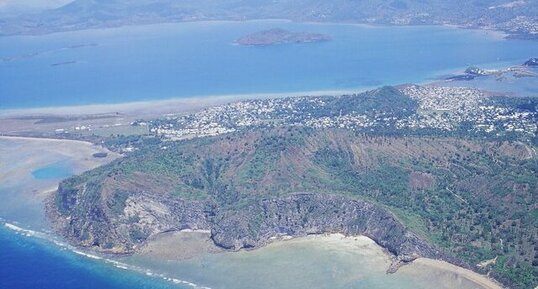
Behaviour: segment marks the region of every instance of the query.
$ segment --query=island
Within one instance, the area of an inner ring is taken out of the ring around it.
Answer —
[[[274,29],[265,30],[244,36],[234,42],[240,45],[251,46],[263,46],[283,44],[311,43],[320,42],[330,41],[331,37],[327,35],[317,33],[299,32],[292,32],[284,29],[278,28],[272,28]]]

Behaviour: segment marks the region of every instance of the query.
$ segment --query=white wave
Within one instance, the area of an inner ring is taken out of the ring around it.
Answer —
[[[129,267],[127,266],[121,265],[117,264],[119,265],[113,265],[117,268],[124,269],[125,270],[129,270]]]
[[[101,260],[104,258],[94,255],[90,254],[76,250],[72,250],[72,252],[77,254],[80,255],[85,256],[85,257],[97,260]]]
[[[105,259],[106,262],[109,263],[118,268],[126,270],[135,270],[136,272],[136,268],[133,268],[127,264],[114,260],[110,259]]]
[[[4,226],[9,229],[23,235],[31,237],[32,236],[36,236],[40,233],[32,230],[22,228],[13,224],[8,223],[4,223]]]
[[[4,222],[0,217],[0,221],[3,222],[5,227],[17,233],[30,237],[36,237],[50,241],[63,250],[67,250],[90,259],[99,260],[112,265],[117,268],[125,270],[128,270],[144,274],[150,277],[157,278],[161,278],[166,281],[181,285],[186,285],[198,289],[211,289],[210,287],[200,286],[194,283],[176,278],[168,277],[164,274],[157,274],[149,270],[134,266],[129,265],[112,259],[105,258],[78,250],[72,246],[56,239],[50,235],[32,230],[22,228],[14,224]]]
[[[52,240],[55,245],[64,249],[68,249],[68,245],[64,243],[57,240]]]

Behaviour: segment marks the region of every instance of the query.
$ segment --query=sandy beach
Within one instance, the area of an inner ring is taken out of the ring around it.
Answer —
[[[438,271],[444,273],[453,273],[453,280],[465,279],[475,284],[481,288],[490,289],[503,289],[502,285],[490,278],[467,269],[453,265],[444,261],[436,260],[425,258],[419,258],[409,265],[401,268],[403,274],[409,271],[415,270],[419,271],[424,269]]]
[[[225,252],[211,241],[209,231],[186,231],[162,233],[156,236],[139,249],[138,255],[154,258],[161,260],[184,260],[189,259],[206,254]]]
[[[186,231],[170,232],[157,235],[139,249],[139,253],[122,261],[180,278],[191,277],[196,283],[233,285],[239,282],[246,284],[257,284],[256,288],[321,288],[393,288],[404,289],[423,288],[452,289],[502,289],[500,285],[487,277],[442,261],[420,258],[391,275],[384,273],[392,261],[385,250],[369,238],[362,236],[347,237],[340,234],[314,235],[294,239],[279,238],[267,246],[256,250],[233,252],[224,251],[212,242],[209,231]],[[3,193],[8,207],[2,210],[8,213],[8,218],[17,220],[22,207],[26,208],[23,217],[37,218],[41,213],[42,200],[55,190],[58,180],[34,180],[31,175],[32,170],[53,162],[69,160],[78,173],[106,163],[119,156],[109,151],[109,158],[101,159],[92,157],[92,153],[107,151],[88,142],[66,140],[26,138],[22,137],[0,137],[1,162],[0,179],[4,188],[18,184],[17,194]],[[9,215],[12,210],[14,215]]]
[[[165,271],[168,275],[183,278],[193,276],[194,281],[204,284],[234,284],[238,281],[247,284],[258,284],[257,288],[298,288],[359,288],[356,284],[364,284],[370,288],[383,288],[378,284],[384,284],[385,288],[426,288],[431,284],[440,284],[437,289],[498,289],[503,288],[487,277],[465,269],[440,261],[421,258],[409,265],[403,267],[394,275],[386,275],[385,271],[392,261],[386,251],[369,238],[362,236],[347,237],[340,234],[316,235],[293,239],[279,238],[267,246],[256,250],[233,252],[224,251],[212,242],[209,231],[186,231],[170,232],[157,235],[139,249],[139,253],[124,262],[158,271]],[[56,189],[58,180],[36,180],[31,177],[32,170],[59,161],[69,161],[78,173],[106,163],[119,156],[91,143],[80,141],[18,137],[0,137],[1,162],[0,178],[5,186],[20,184],[19,193],[14,195],[6,195],[7,201],[15,209],[25,207],[29,211],[35,210],[39,214],[42,201]],[[106,152],[110,155],[105,159],[95,158],[91,155],[96,152]],[[325,260],[321,267],[318,260]]]
[[[396,274],[388,274],[384,273],[392,261],[388,253],[372,240],[363,236],[346,236],[339,234],[313,235],[290,239],[278,239],[265,247],[254,250],[242,250],[238,252],[223,251],[211,243],[209,232],[172,232],[159,235],[142,248],[131,260],[138,265],[142,264],[180,278],[192,278],[197,283],[212,285],[218,284],[223,287],[245,288],[240,284],[249,284],[250,288],[369,288],[373,289],[382,288],[407,289],[427,288],[446,289],[502,289],[500,285],[487,277],[442,261],[421,258],[410,264],[402,267]]]

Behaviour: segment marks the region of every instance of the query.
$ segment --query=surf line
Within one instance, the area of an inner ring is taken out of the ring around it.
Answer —
[[[89,259],[100,261],[120,269],[131,271],[153,278],[158,278],[179,285],[186,285],[196,289],[211,289],[213,288],[198,285],[188,281],[170,277],[164,274],[155,273],[150,270],[120,262],[115,260],[84,252],[72,246],[57,240],[52,236],[42,232],[26,229],[14,224],[6,222],[3,218],[0,218],[0,223],[3,223],[5,228],[17,234],[29,237],[38,238],[53,243],[60,248]]]

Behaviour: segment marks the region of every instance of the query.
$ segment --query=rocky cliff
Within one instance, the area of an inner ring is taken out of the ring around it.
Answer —
[[[299,237],[312,234],[339,233],[352,236],[361,235],[369,237],[394,256],[395,266],[389,270],[396,270],[401,263],[409,262],[419,257],[445,258],[441,252],[409,230],[390,212],[373,203],[330,194],[298,193],[279,198],[262,199],[250,202],[240,209],[229,209],[217,206],[212,202],[204,202],[161,197],[155,194],[138,192],[126,193],[121,197],[114,196],[107,199],[103,194],[92,202],[88,198],[88,190],[84,185],[77,190],[67,189],[63,183],[58,190],[56,205],[59,201],[69,199],[71,205],[63,206],[63,210],[50,205],[49,210],[58,229],[75,244],[105,252],[120,253],[132,253],[149,238],[161,233],[186,229],[211,230],[211,238],[217,246],[229,250],[234,250],[258,248],[281,236]],[[120,211],[116,210],[114,202],[117,198],[125,200]]]

